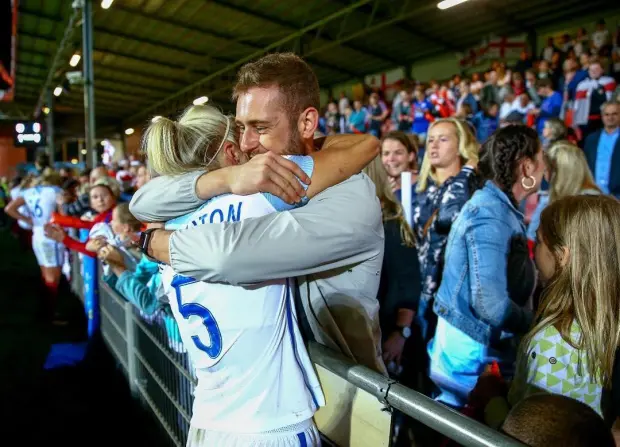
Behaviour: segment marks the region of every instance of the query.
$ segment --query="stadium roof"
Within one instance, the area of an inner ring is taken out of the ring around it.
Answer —
[[[98,1],[94,5],[94,40],[95,100],[98,117],[134,121],[178,110],[198,96],[206,95],[219,106],[229,107],[230,88],[236,69],[245,62],[270,51],[294,51],[303,56],[314,68],[322,86],[329,86],[443,53],[464,51],[491,33],[506,35],[526,32],[585,14],[607,11],[618,7],[616,2],[608,0],[478,0],[447,10],[438,10],[435,0],[311,0],[307,1],[273,0],[115,0],[109,9],[102,9]],[[71,70],[68,61],[81,45],[80,16],[75,13],[69,0],[19,0],[16,93],[12,110],[29,115],[33,113],[68,23],[72,20],[75,26],[59,59],[61,63],[54,74],[53,88],[64,80],[64,73]],[[83,113],[83,94],[80,85],[75,85],[57,99],[56,111],[70,113]]]

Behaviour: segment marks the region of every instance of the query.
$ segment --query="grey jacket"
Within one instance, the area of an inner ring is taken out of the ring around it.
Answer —
[[[381,211],[374,184],[365,174],[359,174],[317,195],[303,207],[243,221],[201,225],[194,228],[175,231],[170,240],[170,264],[177,273],[210,282],[223,282],[235,285],[248,285],[274,279],[296,278],[298,296],[306,322],[317,341],[344,354],[359,363],[385,374],[385,367],[381,357],[381,336],[379,327],[377,294],[384,251],[384,235]],[[195,194],[195,183],[202,172],[197,172],[175,177],[157,177],[138,190],[131,201],[130,210],[140,220],[146,222],[162,222],[192,211],[203,203]]]

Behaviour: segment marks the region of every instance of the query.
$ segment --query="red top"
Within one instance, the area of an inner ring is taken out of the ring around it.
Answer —
[[[113,208],[98,215],[91,221],[83,220],[79,218],[69,216],[65,216],[55,213],[52,215],[52,219],[50,223],[54,223],[64,227],[90,230],[96,223],[108,223],[111,221]],[[96,257],[96,253],[85,249],[89,239],[84,242],[81,242],[66,235],[62,242],[66,247],[70,249],[91,257]]]

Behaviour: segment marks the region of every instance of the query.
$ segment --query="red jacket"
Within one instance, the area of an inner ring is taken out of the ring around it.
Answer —
[[[79,218],[75,217],[61,215],[57,213],[53,213],[52,218],[50,223],[56,224],[67,228],[86,229],[90,230],[96,223],[109,223],[112,218],[112,213],[113,209],[111,209],[98,215],[91,221],[83,220]],[[70,249],[91,257],[96,257],[96,253],[86,249],[86,245],[88,242],[88,238],[85,242],[81,242],[66,235],[62,242],[66,247]]]

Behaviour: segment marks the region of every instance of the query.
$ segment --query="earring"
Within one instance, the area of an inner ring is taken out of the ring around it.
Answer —
[[[526,190],[530,190],[534,188],[536,185],[536,180],[533,176],[529,176],[527,177],[523,177],[521,181],[521,183],[522,187]],[[531,179],[531,184],[529,185],[526,184],[526,179]]]

